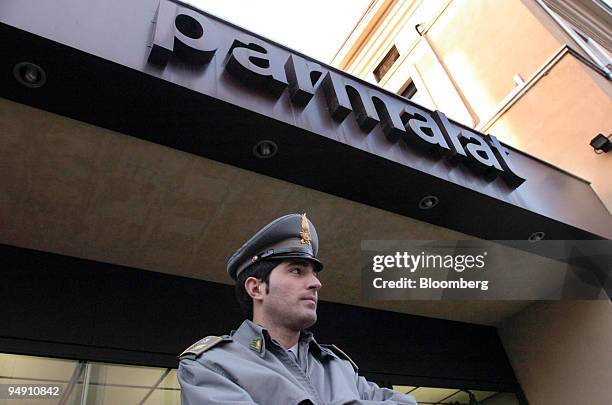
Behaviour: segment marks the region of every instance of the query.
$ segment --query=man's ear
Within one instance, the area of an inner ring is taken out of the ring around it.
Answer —
[[[264,294],[265,288],[262,281],[254,277],[248,277],[245,281],[245,289],[248,295],[254,300],[261,300]]]

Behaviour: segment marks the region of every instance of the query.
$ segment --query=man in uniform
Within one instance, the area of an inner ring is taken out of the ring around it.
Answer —
[[[306,329],[316,323],[318,291],[322,286],[317,274],[324,267],[317,258],[318,240],[316,230],[305,214],[290,214],[277,219],[260,230],[232,255],[227,264],[227,271],[236,282],[236,296],[247,318],[237,330],[228,336],[209,336],[192,345],[181,354],[178,375],[183,405],[209,404],[314,405],[417,404],[412,396],[381,388],[358,375],[356,366],[348,356],[335,346],[319,344]]]

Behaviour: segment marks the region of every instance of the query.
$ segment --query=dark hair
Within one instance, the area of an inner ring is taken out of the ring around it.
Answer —
[[[239,305],[245,317],[251,320],[253,319],[253,303],[252,299],[245,289],[245,282],[247,278],[254,277],[266,283],[266,294],[269,293],[269,282],[270,274],[275,267],[283,261],[281,260],[271,260],[265,261],[257,262],[249,266],[238,275],[235,286],[235,295]]]

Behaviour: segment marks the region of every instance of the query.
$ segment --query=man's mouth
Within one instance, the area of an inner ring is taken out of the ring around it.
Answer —
[[[317,299],[314,297],[303,297],[305,298],[301,298],[301,300],[309,302],[311,302],[316,305],[317,303]]]

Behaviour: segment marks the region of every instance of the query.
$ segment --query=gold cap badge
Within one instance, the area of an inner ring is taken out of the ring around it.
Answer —
[[[300,235],[302,244],[306,244],[311,245],[311,237],[309,227],[309,222],[307,218],[305,213],[303,213],[301,219],[301,230]]]

